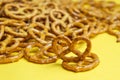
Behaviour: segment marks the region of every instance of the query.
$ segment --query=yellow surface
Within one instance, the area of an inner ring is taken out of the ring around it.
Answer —
[[[99,35],[92,39],[92,52],[96,53],[99,57],[100,58],[100,62],[99,66],[98,66],[94,69],[86,72],[82,72],[76,73],[69,71],[66,70],[61,67],[61,62],[60,60],[55,63],[51,64],[46,64],[44,65],[31,63],[26,61],[27,60],[22,59],[19,61],[14,63],[8,64],[0,64],[0,80],[120,80],[120,43],[116,43],[116,38],[113,36],[109,35],[105,33],[100,35]],[[118,2],[120,2],[120,0],[115,0]]]

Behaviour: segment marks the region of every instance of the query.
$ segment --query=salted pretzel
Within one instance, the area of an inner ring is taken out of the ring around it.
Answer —
[[[66,29],[68,30],[64,33],[68,36],[71,35],[72,39],[77,37],[80,36],[87,36],[88,33],[86,29],[88,27],[83,24],[79,22],[73,22],[75,23],[70,23],[72,24],[68,25]]]
[[[74,61],[70,62],[72,61],[66,61],[68,62],[64,61],[62,63],[62,67],[65,69],[76,72],[82,72],[90,70],[96,67],[99,63],[99,59],[97,55],[92,53],[90,55],[86,56],[86,59],[85,60],[76,62]],[[75,64],[70,64],[70,63],[74,63]],[[88,58],[90,59],[87,59]]]
[[[17,38],[13,38],[13,36],[7,34],[3,36],[0,42],[1,45],[0,50],[0,54],[5,54],[3,53],[9,54],[9,52],[15,49],[19,46],[20,42]],[[5,38],[5,39],[4,40],[4,38]]]
[[[51,10],[56,9],[58,8],[57,4],[51,1],[45,1],[44,6],[43,4],[44,14],[48,15],[51,11]]]
[[[3,64],[17,62],[18,61],[23,57],[24,53],[23,49],[19,48],[18,48],[14,49],[14,50],[9,52],[9,54],[0,54],[0,64]]]
[[[5,25],[5,32],[8,33],[15,35],[13,36],[22,37],[26,37],[28,35],[26,31],[27,27],[24,22],[15,20],[10,20],[6,21],[7,22],[3,25]]]
[[[33,43],[32,45],[29,45],[26,47],[26,49],[25,49],[25,55],[24,56],[27,60],[35,63],[39,63],[39,64],[48,64],[48,63],[52,63],[55,62],[57,60],[57,56],[50,56],[48,51],[47,51],[51,45],[48,44],[48,45],[45,46],[45,47],[39,43]],[[32,51],[32,48],[36,48],[37,49]],[[44,53],[47,54],[47,56],[46,55],[44,55]],[[49,55],[49,56],[48,55]]]
[[[32,23],[42,24],[43,25],[49,30],[50,30],[50,22],[49,17],[43,14],[39,15],[37,15],[32,18]]]
[[[53,21],[58,21],[59,20],[64,22],[68,17],[68,14],[65,12],[59,9],[54,9],[50,11],[50,16]]]
[[[17,19],[24,20],[29,19],[37,14],[37,10],[33,7],[28,6],[27,4],[19,3],[8,3],[10,4],[6,4],[4,7],[4,11],[5,13],[8,17]]]
[[[67,27],[65,23],[62,21],[56,21],[51,24],[51,28],[54,34],[55,33],[57,35],[64,34],[66,31],[66,27]]]
[[[99,63],[99,59],[96,54],[90,53],[91,47],[91,42],[89,41],[90,40],[84,37],[78,37],[73,40],[71,45],[70,46],[70,51],[71,51],[76,54],[76,53],[80,55],[78,55],[79,59],[76,61],[68,61],[70,60],[66,61],[63,60],[62,65],[62,67],[66,69],[71,71],[78,72],[87,71],[92,69],[96,67]],[[87,43],[87,47],[83,53],[82,53],[76,49],[75,50],[75,45],[79,40],[83,40]],[[71,62],[75,64],[70,64]]]
[[[56,36],[53,34],[49,32],[48,32],[47,28],[43,25],[41,23],[41,25],[36,23],[35,25],[34,23],[29,26],[30,28],[28,30],[29,34],[36,40],[42,44],[46,44],[50,42],[52,41],[50,40],[53,40]]]
[[[1,45],[0,50],[0,54],[3,54],[5,52],[6,48],[6,47],[10,40],[11,41],[12,40],[12,36],[10,35],[5,35],[1,38],[3,38],[3,40],[1,39],[0,43]],[[5,40],[4,38],[5,36]]]
[[[68,37],[61,35],[59,36],[53,40],[52,44],[54,52],[58,55],[58,57],[62,59],[64,61],[77,61],[80,59],[77,57],[72,56],[68,57],[64,55],[71,53],[69,52],[71,52],[69,49],[69,48],[72,42],[71,41]],[[82,55],[76,52],[75,54],[79,56],[80,56]]]

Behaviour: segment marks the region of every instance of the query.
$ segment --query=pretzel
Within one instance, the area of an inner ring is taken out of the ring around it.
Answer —
[[[44,3],[45,6],[43,7],[44,9],[44,14],[50,14],[48,13],[52,11],[50,10],[57,9],[58,8],[56,3],[55,3],[51,1],[45,1],[45,5]]]
[[[68,17],[68,14],[65,12],[61,10],[57,9],[54,9],[50,11],[50,16],[53,21],[58,21],[59,20],[64,22]]]
[[[46,49],[49,49],[50,45],[48,45],[44,47],[39,43],[35,43],[31,45],[30,45],[25,49],[25,53],[24,57],[29,61],[40,64],[46,64],[55,62],[57,60],[57,56],[48,56],[44,55],[44,53],[48,55],[50,53],[46,51],[48,50]],[[37,47],[39,49],[35,50],[35,53],[33,50],[33,52],[30,50],[33,48]],[[33,54],[31,54],[32,52]]]
[[[44,25],[36,24],[32,23],[34,24],[31,24],[29,29],[28,30],[29,34],[36,40],[42,44],[46,44],[50,42],[51,42],[52,39],[56,37],[54,34],[48,32],[46,28],[45,29]],[[49,42],[49,40],[50,40],[50,41]]]
[[[74,38],[71,45],[70,44],[70,49],[72,52],[76,51],[75,46],[79,41],[85,41],[87,45],[86,49],[85,50],[82,54],[83,55],[79,56],[81,60],[84,60],[86,56],[90,54],[91,47],[91,43],[89,39],[85,37],[79,36],[75,38]],[[80,51],[77,52],[82,53]]]
[[[71,40],[65,36],[61,35],[59,36],[53,40],[52,44],[54,52],[58,55],[58,57],[62,59],[64,61],[74,61],[78,60],[78,57],[76,57],[72,56],[70,57],[64,56],[72,51],[69,50],[69,48],[71,44]],[[75,54],[79,56],[80,56],[80,54],[76,53]]]
[[[108,29],[108,33],[112,35],[115,35],[117,38],[117,42],[120,42],[120,33],[119,22],[117,23],[115,23],[111,25],[110,26]],[[116,30],[118,31],[113,31]],[[117,26],[117,27],[116,28],[116,26]]]
[[[13,34],[15,36],[22,37],[26,37],[28,35],[26,31],[26,24],[25,26],[24,22],[14,20],[10,20],[6,22],[5,27],[5,32],[8,33]]]
[[[17,49],[13,49],[15,50],[8,53],[10,54],[0,54],[0,64],[3,64],[16,62],[22,58],[24,53],[22,49],[15,48]]]
[[[76,36],[86,36],[88,33],[88,31],[86,35],[85,35],[87,26],[86,26],[83,24],[79,22],[75,22],[67,26],[67,31],[65,32],[69,34],[68,35],[71,35],[72,37],[72,39],[78,37]],[[66,34],[66,35],[67,35],[67,34]]]
[[[100,33],[106,32],[108,29],[108,25],[105,23],[99,23],[95,26],[99,26],[95,28],[97,29],[94,28],[93,33],[97,34]],[[97,32],[95,31],[98,30]]]
[[[14,36],[8,35],[7,34],[3,36],[3,37],[4,40],[0,42],[1,46],[0,50],[0,54],[5,54],[3,53],[9,54],[9,52],[13,50],[19,46],[20,42],[16,37],[16,39],[14,38],[12,37]],[[7,38],[4,39],[5,36]]]
[[[7,44],[12,40],[12,36],[10,35],[5,35],[1,38],[5,38],[4,37],[6,38],[2,40],[4,41],[0,41],[1,46],[0,49],[0,54],[3,54],[5,52]]]
[[[68,62],[64,61],[62,63],[62,67],[65,69],[76,72],[82,72],[90,70],[96,67],[99,63],[99,61],[98,56],[92,53],[90,53],[92,54],[85,56],[91,59],[87,59],[87,58],[85,60],[76,62],[74,61],[71,62],[76,63],[74,65],[70,64],[71,61],[66,61]]]
[[[67,27],[65,23],[62,21],[55,21],[57,22],[53,22],[51,26],[52,31],[57,35],[64,34],[65,31],[66,33],[66,27]]]
[[[4,8],[4,11],[7,16],[13,18],[23,20],[29,19],[37,14],[37,10],[34,8],[27,6],[29,5],[18,3],[8,3],[10,4],[6,4]]]
[[[50,30],[50,22],[48,16],[43,15],[41,14],[42,15],[37,15],[32,18],[32,23],[42,24],[43,25],[49,30]]]

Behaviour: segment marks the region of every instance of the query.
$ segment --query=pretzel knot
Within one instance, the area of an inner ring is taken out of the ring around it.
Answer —
[[[24,20],[29,19],[37,14],[37,10],[34,8],[27,5],[28,4],[17,3],[13,4],[15,3],[8,3],[10,4],[6,4],[4,8],[4,11],[7,16],[12,18]]]
[[[35,23],[31,24],[29,29],[28,30],[29,34],[36,40],[42,44],[46,44],[51,42],[51,40],[53,40],[56,36],[53,34],[49,32],[48,31],[48,30],[45,26],[41,24],[42,25],[38,24],[33,24]]]
[[[32,45],[28,45],[25,50],[25,54],[24,57],[29,61],[36,63],[42,64],[46,64],[56,62],[57,58],[57,56],[55,55],[53,55],[55,54],[48,51],[52,46],[50,45],[52,44],[49,44],[45,46],[44,46],[39,43],[33,43]]]

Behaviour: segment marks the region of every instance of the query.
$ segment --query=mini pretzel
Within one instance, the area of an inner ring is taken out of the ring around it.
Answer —
[[[60,20],[64,22],[68,17],[68,14],[65,12],[61,10],[57,9],[54,9],[50,11],[50,16],[53,21],[56,21]]]
[[[57,59],[57,57],[55,56],[45,56],[44,53],[48,54],[47,49],[50,47],[48,46],[43,47],[40,43],[35,43],[31,45],[30,45],[25,49],[25,53],[24,57],[29,61],[36,63],[42,64],[46,64],[55,62]],[[33,48],[37,47],[39,49],[34,52],[33,50],[33,52],[30,50]],[[32,53],[31,55],[31,51]]]
[[[11,63],[16,62],[22,58],[24,53],[22,49],[19,49],[17,48],[13,51],[9,52],[9,54],[1,54],[0,57],[0,64]]]
[[[108,25],[105,23],[97,23],[95,28],[94,26],[93,33],[96,34],[97,34],[105,32],[108,30]]]
[[[50,42],[52,41],[48,41],[49,39],[52,40],[52,39],[56,37],[54,34],[48,32],[45,26],[44,25],[36,24],[32,23],[34,24],[31,24],[29,29],[28,30],[29,34],[36,40],[38,41],[42,44],[46,44]],[[48,39],[46,38],[50,38]]]
[[[58,8],[56,3],[50,1],[46,1],[44,5],[46,5],[42,8],[44,8],[44,14],[49,14],[50,11],[54,9],[57,9]]]
[[[5,27],[5,32],[8,33],[15,35],[13,36],[26,37],[28,35],[26,31],[25,32],[26,24],[25,26],[24,22],[12,20],[10,20],[6,22]]]
[[[32,20],[33,23],[41,24],[45,26],[49,31],[50,29],[50,22],[48,16],[42,15],[37,15],[33,17]]]
[[[81,22],[75,22],[69,25],[68,24],[67,31],[66,31],[66,35],[71,35],[72,36],[72,39],[76,38],[76,37],[78,37],[78,36],[85,36],[85,37],[89,37],[90,34],[91,34],[91,28],[90,29],[89,28],[90,26],[82,24]],[[89,29],[89,30],[88,29]],[[90,30],[90,31],[89,30]]]
[[[5,54],[9,54],[10,51],[13,50],[19,46],[20,42],[18,39],[12,38],[14,37],[10,35],[6,35],[6,39],[0,42],[1,46],[0,50],[0,54],[7,53]],[[4,38],[4,37],[3,36],[3,38]]]
[[[10,4],[6,4],[4,8],[6,8],[4,10],[6,15],[12,18],[25,20],[28,19],[29,19],[37,14],[37,10],[35,8],[29,7],[25,4],[17,3],[13,4],[15,3],[8,3]]]
[[[72,62],[71,61],[65,62],[67,61],[63,61],[62,63],[62,67],[65,69],[76,72],[82,72],[90,70],[96,67],[99,63],[99,58],[97,57],[98,56],[92,53],[89,55],[85,57],[88,57],[84,59],[86,60],[75,62],[75,61],[72,63],[76,63],[73,65],[68,63]],[[89,58],[91,59],[86,59]]]
[[[5,39],[2,40],[4,41],[0,41],[0,46],[1,44],[0,50],[0,54],[3,54],[5,52],[7,44],[12,40],[12,36],[10,35],[4,35]],[[3,37],[2,36],[2,38],[3,38]]]
[[[117,38],[117,42],[120,42],[120,31],[119,24],[115,23],[116,24],[112,24],[108,29],[108,33],[116,36]],[[118,30],[116,32],[113,30]],[[117,27],[116,28],[116,26],[117,26]]]
[[[66,33],[66,27],[67,27],[65,23],[62,21],[55,21],[57,22],[53,22],[51,26],[52,31],[57,35],[64,34],[65,31]]]
[[[87,47],[80,57],[81,60],[84,60],[86,56],[88,56],[90,53],[91,47],[91,43],[89,39],[85,37],[80,36],[75,38],[74,38],[70,47],[70,49],[72,52],[76,51],[75,46],[77,43],[77,42],[81,41],[85,41],[87,43]],[[79,50],[78,52],[80,53]]]
[[[59,36],[53,40],[52,44],[54,52],[58,55],[58,57],[65,61],[76,61],[77,60],[78,61],[79,60],[78,57],[72,57],[74,56],[69,57],[65,56],[66,54],[70,53],[69,47],[71,44],[71,40],[65,36],[61,36],[63,35]],[[81,54],[79,54],[76,52],[75,54],[79,56],[81,56]]]

